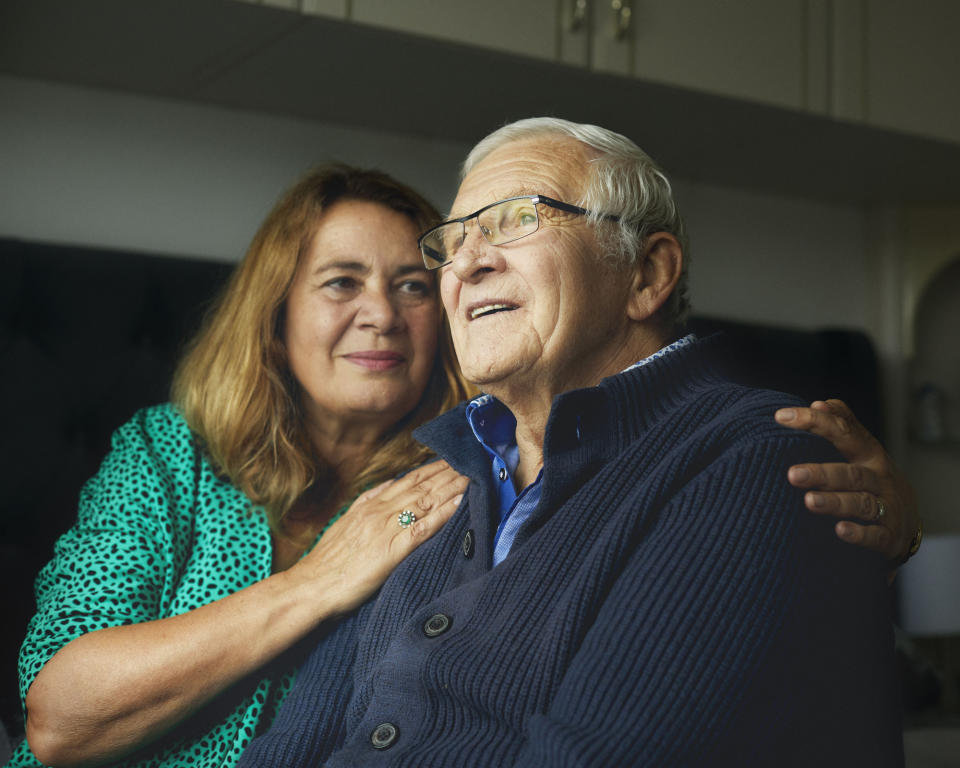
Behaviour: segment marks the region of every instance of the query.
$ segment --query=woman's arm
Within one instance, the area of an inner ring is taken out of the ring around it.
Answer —
[[[906,558],[919,540],[920,520],[912,487],[880,443],[859,422],[846,404],[839,400],[814,401],[809,408],[787,408],[776,412],[776,420],[783,425],[808,431],[828,439],[847,459],[849,463],[803,464],[790,467],[788,474],[789,482],[797,487],[813,489],[805,494],[805,506],[813,512],[866,521],[859,524],[848,519],[836,523],[835,532],[841,539],[879,552],[897,564]]]
[[[329,528],[312,552],[292,567],[222,599],[176,616],[124,626],[109,627],[81,635],[58,651],[37,674],[26,696],[28,742],[37,759],[52,765],[91,765],[110,761],[152,741],[234,683],[259,668],[324,621],[333,621],[365,601],[408,553],[435,533],[458,507],[466,482],[443,462],[436,462],[362,495],[339,521]],[[396,514],[403,508],[416,509],[417,521],[407,529],[399,527]]]

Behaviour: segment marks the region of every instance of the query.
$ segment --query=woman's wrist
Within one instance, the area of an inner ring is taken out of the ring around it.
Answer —
[[[305,557],[286,570],[273,575],[269,578],[281,587],[286,596],[277,603],[287,603],[288,609],[302,614],[301,620],[311,625],[311,628],[329,619],[347,613],[349,607],[340,590],[336,589],[337,575],[332,573],[328,563],[318,562],[316,558]]]
[[[896,566],[899,567],[906,563],[912,557],[916,554],[922,544],[923,536],[923,531],[922,520],[918,518],[916,531],[910,541],[906,553],[896,562]]]

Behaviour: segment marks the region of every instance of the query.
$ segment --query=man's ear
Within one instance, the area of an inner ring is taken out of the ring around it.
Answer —
[[[671,295],[682,273],[683,261],[682,249],[676,237],[666,232],[658,232],[648,235],[640,261],[634,272],[630,299],[628,305],[628,316],[634,321],[646,321],[655,315]]]

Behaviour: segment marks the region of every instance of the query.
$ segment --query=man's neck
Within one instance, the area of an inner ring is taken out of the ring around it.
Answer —
[[[634,344],[627,345],[604,364],[593,367],[585,364],[575,376],[569,376],[559,381],[509,381],[488,386],[484,389],[507,406],[516,419],[516,438],[519,462],[514,475],[518,490],[525,487],[535,480],[543,465],[543,448],[546,426],[555,397],[564,392],[596,385],[603,379],[621,372],[634,363],[655,353],[671,340],[659,333],[636,338]]]

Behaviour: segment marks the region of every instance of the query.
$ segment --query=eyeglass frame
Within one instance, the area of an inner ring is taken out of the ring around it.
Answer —
[[[516,200],[527,199],[535,206],[541,204],[559,210],[585,216],[594,215],[592,211],[578,206],[563,202],[542,194],[520,195],[493,202],[470,214],[441,222],[427,230],[418,237],[417,245],[427,270],[432,271],[443,267],[451,263],[452,258],[434,267],[427,263],[427,257],[423,250],[423,240],[432,233],[451,224],[460,223],[463,227],[464,238],[466,234],[465,224],[470,220],[478,217],[486,211],[501,204]],[[505,245],[536,233],[540,228],[540,216],[537,210],[537,228],[532,231],[498,243],[489,243],[495,246]],[[620,216],[612,214],[606,214],[600,213],[599,218],[606,220],[616,222],[620,221]],[[491,242],[481,228],[481,233],[487,242]]]

